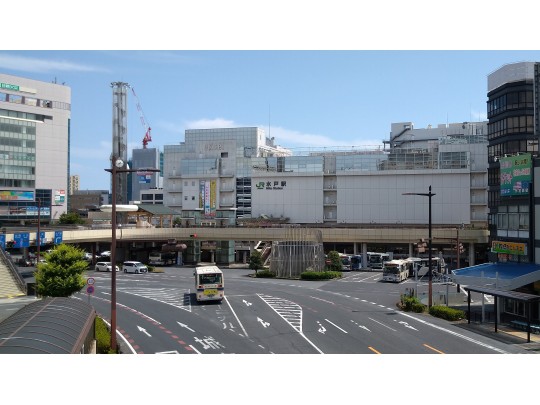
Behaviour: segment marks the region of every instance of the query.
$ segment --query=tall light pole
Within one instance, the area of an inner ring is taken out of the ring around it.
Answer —
[[[431,186],[430,184],[428,193],[402,193],[402,195],[412,195],[425,196],[429,198],[429,220],[428,224],[429,229],[428,250],[428,272],[429,282],[428,295],[429,293],[428,302],[428,307],[431,308],[432,306],[432,206],[431,201],[432,197],[437,194],[431,192]]]
[[[41,199],[40,198],[36,198],[36,199],[38,203],[38,215],[37,226],[36,245],[37,245],[36,252],[36,268],[39,263],[40,257],[40,247],[41,243],[40,226],[41,203]]]
[[[122,173],[130,173],[139,171],[127,168],[123,168],[125,164],[123,160],[113,155],[111,159],[112,164],[110,169],[105,169],[105,171],[110,172],[112,176],[112,180],[111,185],[112,189],[111,206],[101,206],[102,211],[111,211],[111,225],[112,229],[111,238],[111,265],[112,269],[111,274],[111,348],[116,351],[117,346],[116,333],[117,316],[116,315],[116,236],[117,220],[116,216],[117,210],[117,174]],[[118,211],[135,211],[139,208],[134,205],[122,205]],[[160,169],[145,169],[145,171],[156,172],[160,172]]]

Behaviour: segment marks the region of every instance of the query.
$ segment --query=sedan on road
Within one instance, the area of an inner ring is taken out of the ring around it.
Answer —
[[[95,271],[102,271],[111,272],[112,270],[112,266],[111,262],[97,262],[95,266]],[[117,266],[115,266],[117,272],[119,271],[119,267]]]

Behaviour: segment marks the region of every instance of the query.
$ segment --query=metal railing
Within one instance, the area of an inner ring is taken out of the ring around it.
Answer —
[[[22,291],[27,295],[27,286],[24,280],[20,274],[18,270],[18,266],[13,263],[11,256],[7,255],[4,249],[0,248],[0,259],[6,266],[13,276],[17,284]]]

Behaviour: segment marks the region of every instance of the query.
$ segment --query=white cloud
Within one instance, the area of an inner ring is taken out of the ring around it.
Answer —
[[[0,68],[29,72],[52,73],[50,72],[67,71],[90,72],[103,72],[107,70],[95,66],[78,64],[63,60],[43,59],[28,57],[13,55],[4,53],[0,53]]]
[[[471,119],[473,122],[480,121],[487,121],[487,112],[485,111],[477,112],[479,111],[472,110],[471,113]]]
[[[190,121],[185,124],[186,129],[200,129],[221,128],[228,128],[241,127],[241,125],[236,124],[234,121],[221,118],[217,118],[213,119],[202,119],[194,121]]]

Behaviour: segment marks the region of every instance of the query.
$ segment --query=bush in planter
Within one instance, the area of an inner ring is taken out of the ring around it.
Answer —
[[[276,273],[273,272],[269,270],[260,270],[255,272],[255,277],[260,278],[272,278],[276,277]]]
[[[337,278],[341,278],[343,274],[339,271],[326,271],[320,272],[310,271],[306,271],[300,274],[300,278],[304,280],[323,280]]]
[[[420,302],[419,298],[415,296],[403,295],[401,297],[401,301],[400,306],[402,310],[409,312],[421,313],[422,311],[423,313],[426,308],[426,306]]]
[[[466,316],[464,311],[452,308],[446,306],[438,305],[436,306],[432,306],[429,311],[430,315],[437,317],[442,318],[449,321],[457,321],[465,318]]]
[[[115,351],[111,349],[110,343],[111,339],[110,331],[109,331],[108,327],[101,317],[96,317],[95,324],[96,351],[97,354],[115,354]]]

